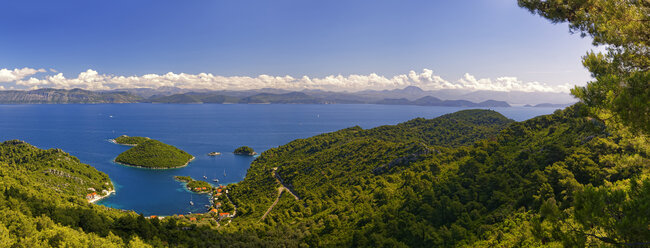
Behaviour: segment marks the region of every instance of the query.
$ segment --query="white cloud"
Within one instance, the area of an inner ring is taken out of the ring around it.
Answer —
[[[29,76],[33,75],[39,72],[46,72],[46,70],[42,69],[25,68],[9,70],[10,69],[2,68],[4,69],[0,69],[0,82],[10,82],[14,81],[21,80],[26,77]]]
[[[42,78],[27,77],[46,70],[24,68],[11,70],[5,69],[0,69],[0,82],[12,82],[18,87],[34,89],[39,88],[79,88],[91,90],[106,90],[124,88],[146,88],[175,87],[191,89],[230,90],[239,90],[269,88],[274,88],[292,90],[315,89],[338,91],[356,91],[370,89],[376,90],[402,88],[409,86],[417,86],[426,90],[453,89],[476,90],[513,91],[540,92],[568,92],[571,86],[567,84],[563,85],[550,85],[538,82],[524,82],[514,77],[501,77],[494,79],[484,78],[478,79],[467,73],[461,78],[455,81],[448,81],[437,75],[431,69],[425,69],[419,73],[413,71],[391,77],[380,76],[374,73],[367,75],[332,75],[320,78],[282,76],[260,75],[256,77],[238,76],[225,77],[208,73],[190,74],[169,72],[165,74],[148,74],[140,76],[120,76],[101,74],[91,69],[80,73],[74,78],[67,78],[61,73],[46,76]],[[55,69],[50,71],[56,73]]]

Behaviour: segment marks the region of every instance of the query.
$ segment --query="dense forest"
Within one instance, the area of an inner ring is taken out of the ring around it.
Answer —
[[[135,146],[120,154],[115,159],[116,162],[132,166],[136,166],[150,168],[172,168],[181,167],[187,165],[194,157],[186,152],[175,147],[156,140],[139,137],[125,137],[124,140],[118,142],[128,142],[124,144],[136,144]],[[116,142],[121,138],[125,136],[116,138]]]
[[[648,209],[650,146],[646,138],[634,135],[620,127],[609,127],[602,122],[588,116],[584,105],[579,104],[553,114],[518,123],[511,123],[498,113],[482,110],[457,112],[431,120],[416,119],[402,124],[366,130],[356,127],[293,142],[265,152],[252,165],[245,180],[231,187],[234,200],[240,211],[239,223],[258,220],[278,195],[279,184],[274,177],[280,177],[285,188],[290,188],[300,199],[283,197],[263,221],[269,225],[297,223],[312,235],[305,240],[312,246],[407,246],[416,247],[439,246],[507,246],[553,245],[576,246],[649,242],[650,237]]]

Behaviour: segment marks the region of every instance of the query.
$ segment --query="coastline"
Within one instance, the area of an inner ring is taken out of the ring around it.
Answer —
[[[195,158],[193,155],[192,158],[187,162],[183,165],[175,167],[148,167],[136,165],[132,165],[132,164],[118,162],[114,160],[113,161],[114,163],[119,164],[125,166],[138,168],[145,169],[151,169],[158,170],[173,169],[182,168],[188,166],[190,162],[194,160]]]
[[[111,189],[113,190],[108,191],[108,193],[106,195],[102,196],[99,197],[88,201],[89,203],[93,203],[93,204],[100,200],[101,200],[110,196],[111,194],[115,194],[116,192],[115,188]]]

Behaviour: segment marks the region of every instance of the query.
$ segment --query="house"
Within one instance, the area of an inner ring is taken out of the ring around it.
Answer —
[[[86,195],[86,199],[90,201],[93,200],[94,200],[100,196],[95,192],[93,192],[91,193]]]
[[[220,189],[219,187],[217,190],[218,193],[221,193],[222,191],[221,187]]]
[[[190,217],[189,220],[192,221],[196,221],[197,220],[196,217]]]
[[[217,209],[212,209],[208,212],[213,213],[217,213],[218,212]]]
[[[215,204],[216,208],[217,208],[221,207],[221,203],[219,202]]]
[[[223,213],[219,213],[219,219],[227,218],[232,217],[230,214],[230,213],[225,212]]]

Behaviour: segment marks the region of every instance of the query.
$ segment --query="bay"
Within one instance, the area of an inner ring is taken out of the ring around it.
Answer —
[[[49,105],[0,105],[0,140],[20,139],[43,149],[60,148],[90,165],[108,174],[116,187],[116,194],[98,202],[98,204],[121,209],[132,210],[145,215],[166,215],[204,212],[209,202],[207,196],[194,194],[186,190],[183,184],[174,180],[172,176],[181,175],[211,182],[216,177],[221,184],[235,183],[243,179],[254,157],[235,155],[231,152],[239,146],[247,145],[259,152],[285,144],[295,139],[304,138],[357,125],[366,128],[400,123],[417,117],[432,118],[467,108],[417,106],[357,104],[353,105],[231,104],[54,104]],[[143,136],[156,139],[184,150],[196,157],[187,167],[165,170],[155,170],[123,166],[113,162],[113,158],[130,147],[113,144],[108,140],[124,134],[131,136]],[[507,108],[491,108],[516,121],[521,121],[537,116],[552,113],[556,108],[511,107]],[[222,152],[220,156],[206,156],[210,152]],[[190,205],[190,199],[196,204]]]

